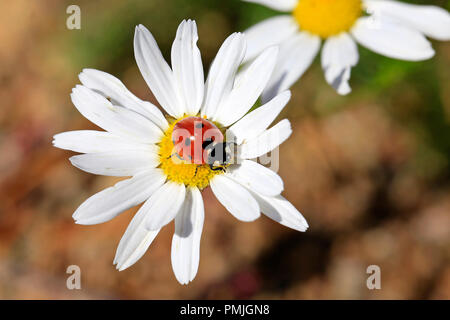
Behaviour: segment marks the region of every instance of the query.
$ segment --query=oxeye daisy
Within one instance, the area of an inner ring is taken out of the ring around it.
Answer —
[[[309,225],[290,202],[281,196],[283,181],[276,173],[252,160],[278,147],[291,133],[290,123],[286,119],[268,128],[290,99],[290,91],[282,92],[267,103],[249,113],[268,82],[276,63],[278,48],[271,47],[263,51],[236,80],[236,74],[247,50],[244,35],[236,33],[226,39],[212,64],[205,83],[201,56],[197,44],[198,37],[195,21],[183,21],[178,28],[171,52],[171,68],[164,59],[151,33],[142,25],[136,27],[134,41],[135,57],[140,71],[154,95],[167,114],[163,114],[155,105],[140,99],[127,90],[123,83],[112,75],[94,69],[85,69],[79,76],[82,85],[77,85],[71,94],[72,102],[82,115],[105,131],[90,130],[66,132],[55,135],[53,143],[56,147],[81,153],[70,158],[71,164],[84,171],[99,175],[131,177],[90,197],[72,215],[78,224],[91,225],[105,222],[115,217],[125,210],[143,203],[133,218],[119,244],[114,262],[118,270],[124,270],[140,259],[157,235],[160,229],[173,220],[175,224],[171,253],[172,266],[177,279],[182,285],[194,280],[199,264],[200,241],[204,219],[204,209],[201,191],[209,186],[221,204],[240,221],[254,221],[262,213],[281,224],[299,231],[305,231]],[[189,152],[198,149],[203,150],[204,158]],[[229,147],[239,151],[230,157]]]
[[[242,0],[261,4],[276,10],[291,13],[270,18],[257,24],[246,31],[248,46],[245,62],[250,60],[267,47],[273,45],[280,45],[280,51],[277,65],[272,78],[263,94],[263,101],[266,101],[278,93],[288,88],[297,81],[308,68],[320,50],[322,41],[324,42],[321,55],[321,61],[327,82],[335,88],[339,94],[345,95],[351,91],[349,83],[351,68],[358,63],[359,57],[357,43],[377,53],[392,58],[411,61],[425,60],[434,56],[434,50],[425,36],[439,40],[450,40],[450,14],[440,7],[407,4],[392,0]]]

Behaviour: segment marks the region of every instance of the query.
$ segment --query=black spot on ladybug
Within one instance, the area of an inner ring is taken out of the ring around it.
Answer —
[[[176,157],[181,160],[183,160],[183,158],[177,153],[175,153]]]
[[[191,138],[190,140],[189,138],[185,140],[185,144],[186,146],[190,146],[191,142]]]
[[[200,122],[201,123],[196,124],[196,128],[202,129],[204,126],[204,124]]]

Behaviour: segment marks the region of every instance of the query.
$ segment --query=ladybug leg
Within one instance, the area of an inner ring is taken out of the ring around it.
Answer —
[[[214,167],[211,163],[209,166],[212,171],[218,171],[220,170],[224,172],[226,171],[226,168],[224,167]]]
[[[171,157],[176,156],[178,159],[183,160],[179,154],[175,152],[176,153],[171,154],[168,158],[167,156],[167,159],[173,158]]]

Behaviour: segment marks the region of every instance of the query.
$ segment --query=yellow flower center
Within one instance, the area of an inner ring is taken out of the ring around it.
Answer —
[[[336,35],[342,32],[349,31],[356,21],[363,14],[362,1],[360,0],[299,0],[299,2],[293,13],[295,19],[302,30],[310,32],[323,38],[327,38],[331,36]]]
[[[179,158],[176,154],[172,138],[174,127],[177,122],[187,117],[188,116],[172,121],[169,127],[165,132],[163,137],[159,145],[160,168],[162,169],[168,180],[192,187],[196,187],[200,189],[204,189],[208,186],[211,179],[216,175],[223,174],[223,170],[212,170],[208,164],[197,165]]]

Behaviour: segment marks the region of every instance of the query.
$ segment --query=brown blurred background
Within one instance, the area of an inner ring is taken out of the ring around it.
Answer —
[[[72,212],[89,196],[114,183],[117,179],[86,174],[71,166],[67,158],[72,154],[51,147],[52,135],[63,131],[94,128],[70,103],[69,92],[78,83],[77,74],[85,67],[100,69],[118,76],[138,97],[155,102],[134,62],[132,41],[135,25],[142,23],[151,29],[167,59],[179,21],[191,17],[198,22],[201,49],[206,70],[223,40],[233,31],[239,31],[275,13],[268,9],[236,0],[48,1],[14,0],[0,3],[0,299],[69,299],[92,298],[154,299],[253,298],[284,299],[450,299],[450,43],[433,43],[437,54],[432,60],[418,63],[402,62],[382,57],[360,48],[361,58],[352,75],[353,93],[346,97],[339,96],[326,84],[318,61],[293,88],[293,99],[280,118],[290,118],[295,133],[281,148],[280,174],[285,180],[285,195],[304,214],[311,227],[305,234],[292,231],[264,217],[252,223],[240,223],[222,208],[209,191],[204,192],[206,214],[199,271],[195,280],[188,286],[179,285],[173,274],[170,262],[170,249],[173,225],[164,228],[144,257],[132,268],[119,273],[112,265],[116,247],[136,208],[105,224],[94,226],[78,226],[71,219]],[[80,266],[82,273],[82,290],[68,290],[66,268],[74,264]],[[68,30],[66,9],[71,3],[81,6],[81,30]],[[380,265],[382,290],[368,290],[366,268],[370,265]],[[413,1],[450,8],[450,1]]]

